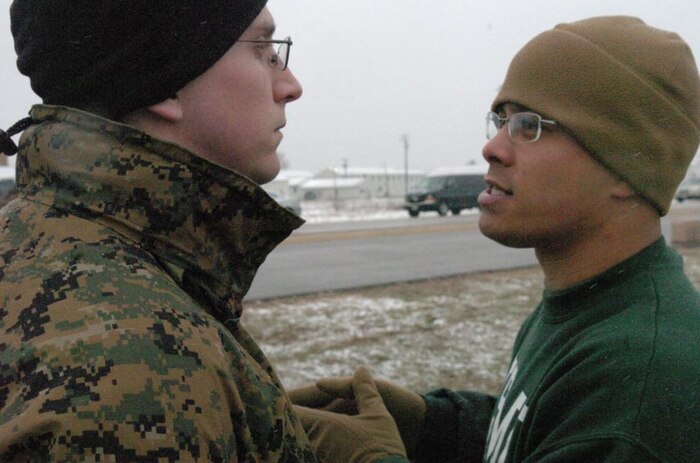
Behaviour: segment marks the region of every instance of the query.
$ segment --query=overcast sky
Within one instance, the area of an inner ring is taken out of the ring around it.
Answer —
[[[403,135],[409,136],[409,167],[428,171],[438,166],[466,164],[472,160],[481,161],[481,148],[484,142],[484,118],[513,55],[533,36],[558,24],[597,15],[622,14],[637,16],[653,26],[678,32],[690,45],[696,55],[700,55],[700,6],[693,0],[478,0],[269,0],[268,6],[277,23],[279,39],[289,35],[294,39],[289,65],[304,87],[303,98],[287,106],[288,122],[280,149],[292,168],[314,171],[346,163],[351,167],[386,167],[403,169],[404,156]],[[0,127],[5,129],[23,116],[38,99],[31,91],[28,81],[16,71],[15,58],[9,26],[9,0],[0,0],[0,70],[2,77],[0,88]]]

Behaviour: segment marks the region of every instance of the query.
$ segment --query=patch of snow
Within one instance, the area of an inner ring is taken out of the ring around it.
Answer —
[[[408,217],[408,213],[403,207],[403,198],[381,198],[379,199],[365,199],[334,201],[301,201],[302,217],[309,223],[344,222],[369,221],[401,219]],[[478,208],[467,210],[462,210],[460,215],[478,214]],[[437,212],[426,212],[422,214],[437,216]]]

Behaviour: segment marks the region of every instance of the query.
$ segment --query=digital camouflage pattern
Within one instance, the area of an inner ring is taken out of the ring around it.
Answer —
[[[241,302],[259,265],[273,248],[304,221],[280,207],[265,192],[248,179],[203,160],[174,145],[158,141],[137,130],[80,111],[37,105],[30,114],[39,123],[23,133],[17,165],[21,195],[0,211],[0,461],[201,462],[315,462],[315,457],[277,376],[259,348],[240,325]]]

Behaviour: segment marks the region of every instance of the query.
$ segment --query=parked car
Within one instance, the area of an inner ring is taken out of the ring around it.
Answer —
[[[15,187],[14,170],[4,166],[0,168],[0,208],[4,206],[8,202],[11,200],[16,192]]]
[[[679,186],[676,192],[675,198],[679,201],[683,201],[687,199],[700,199],[700,177],[696,177],[694,178],[689,178],[683,181]]]
[[[446,167],[437,169],[421,180],[414,189],[406,195],[404,207],[411,217],[417,217],[421,211],[437,211],[440,216],[444,216],[450,211],[456,216],[464,209],[478,207],[477,197],[487,187],[484,178],[486,171],[486,166],[460,166],[458,167]]]
[[[15,183],[14,179],[0,179],[0,197],[3,197],[10,193],[14,188],[15,187]]]
[[[282,206],[299,216],[301,215],[301,206],[299,198],[292,196],[281,196],[275,192],[269,191],[268,190],[268,194],[274,199]]]

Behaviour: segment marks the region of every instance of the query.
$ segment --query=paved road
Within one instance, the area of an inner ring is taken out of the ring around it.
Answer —
[[[531,250],[509,250],[483,237],[477,230],[475,215],[439,218],[427,218],[419,220],[403,219],[341,224],[306,224],[271,254],[261,268],[247,297],[248,300],[301,294],[455,275],[496,268],[508,268],[535,264],[534,256]]]
[[[310,293],[465,274],[481,271],[520,267],[536,264],[533,251],[506,248],[485,238],[478,232],[476,215],[467,216],[433,217],[345,223],[306,224],[273,252],[262,266],[246,299],[250,300]],[[673,207],[670,217],[662,221],[665,236],[670,236],[671,220],[686,217],[700,218],[700,203],[687,202]]]

